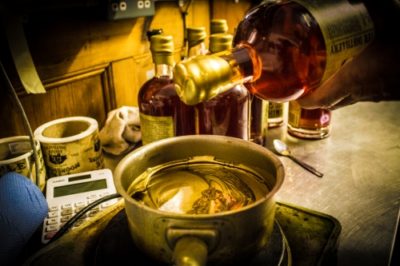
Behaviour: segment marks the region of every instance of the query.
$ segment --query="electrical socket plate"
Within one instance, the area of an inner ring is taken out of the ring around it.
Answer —
[[[107,9],[108,19],[111,20],[127,19],[145,16],[153,16],[155,12],[154,0],[107,0]]]

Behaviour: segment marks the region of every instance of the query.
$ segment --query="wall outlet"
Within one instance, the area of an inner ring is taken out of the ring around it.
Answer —
[[[107,0],[107,11],[108,19],[113,20],[125,19],[146,16],[151,16],[155,14],[154,0]]]

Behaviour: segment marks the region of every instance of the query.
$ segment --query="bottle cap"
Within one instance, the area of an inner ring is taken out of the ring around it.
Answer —
[[[151,37],[150,51],[151,50],[153,57],[153,62],[157,64],[164,64],[173,65],[173,52],[174,48],[173,41],[173,37],[170,35],[155,35]]]
[[[207,36],[205,27],[189,27],[188,26],[187,31],[188,46],[191,47],[192,47],[204,41],[206,41],[205,40]]]
[[[232,47],[232,43],[233,37],[231,34],[219,33],[218,34],[214,34],[210,35],[210,40],[209,49],[211,53],[214,53],[227,50],[231,48]]]
[[[152,36],[157,35],[159,35],[163,33],[163,29],[159,28],[161,29],[153,29],[146,32],[146,34],[148,41],[150,41]]]
[[[210,30],[211,34],[220,33],[227,33],[228,29],[227,21],[224,19],[212,19],[211,21]]]
[[[174,68],[174,75],[175,88],[178,95],[183,102],[188,105],[193,105],[211,99],[219,94],[232,88],[232,84],[230,81],[234,74],[233,70],[227,61],[215,55],[200,55],[178,63]]]

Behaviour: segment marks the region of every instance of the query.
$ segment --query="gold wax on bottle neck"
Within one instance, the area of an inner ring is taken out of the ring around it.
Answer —
[[[230,81],[233,75],[233,70],[230,65],[229,62],[218,56],[209,55],[205,56],[198,56],[182,62],[176,65],[174,69],[174,79],[177,93],[183,102],[189,105],[193,105],[210,99],[232,87]]]

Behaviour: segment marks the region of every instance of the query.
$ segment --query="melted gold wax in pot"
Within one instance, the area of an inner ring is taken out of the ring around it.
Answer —
[[[251,204],[265,196],[269,190],[263,179],[251,170],[239,165],[229,164],[211,160],[191,161],[186,160],[177,162],[168,163],[160,166],[156,169],[152,168],[142,174],[134,181],[129,190],[132,198],[152,208],[163,211],[182,214],[211,214],[237,210]]]

